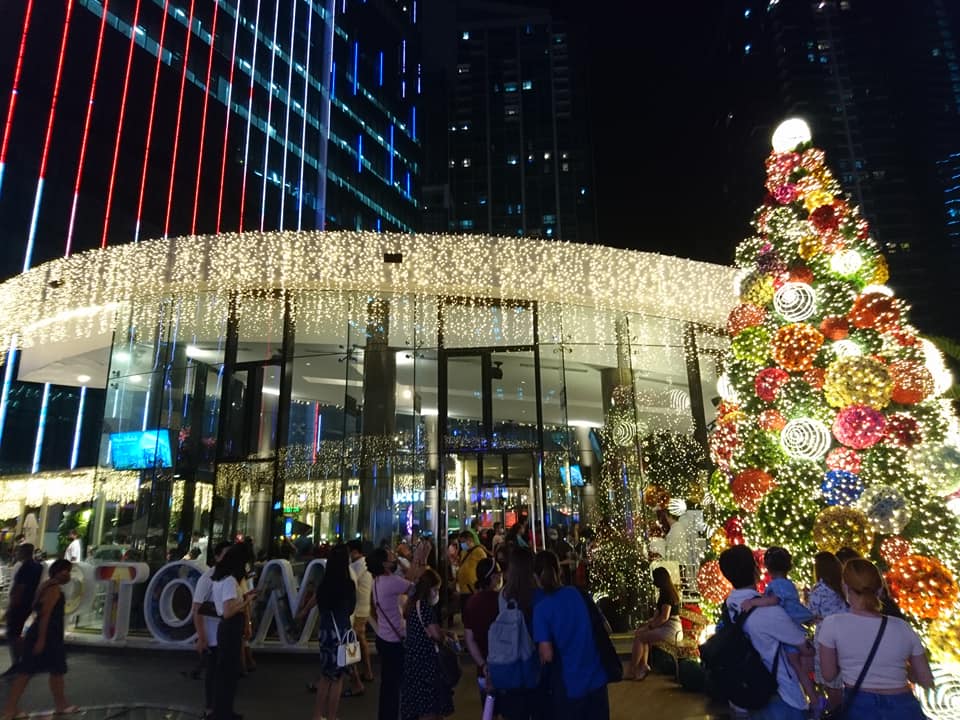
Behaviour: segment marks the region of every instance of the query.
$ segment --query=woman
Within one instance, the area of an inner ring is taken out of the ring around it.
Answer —
[[[872,563],[864,559],[850,559],[843,566],[843,585],[850,608],[849,613],[831,615],[822,620],[817,639],[822,676],[829,682],[841,676],[844,686],[845,720],[923,720],[924,714],[909,684],[910,679],[929,689],[933,687],[932,675],[921,641],[910,625],[901,619],[882,615],[879,594],[883,587],[881,575]],[[852,691],[866,663],[867,658],[878,636],[880,640],[876,653],[868,668],[859,691],[854,695]]]
[[[829,552],[820,552],[815,555],[814,573],[816,582],[809,594],[808,608],[814,614],[817,625],[817,634],[814,639],[815,643],[823,619],[835,614],[848,612],[848,606],[843,596],[842,581],[843,566],[836,556]],[[825,689],[827,697],[827,709],[836,710],[841,705],[843,684],[842,678],[838,677],[829,682],[823,677],[818,653],[814,658],[814,669],[817,682]]]
[[[505,544],[499,547],[509,549],[508,562],[505,573],[503,589],[500,594],[500,608],[504,607],[512,600],[523,613],[532,638],[533,616],[535,604],[543,594],[538,587],[534,569],[534,555],[529,549]],[[497,710],[504,720],[529,720],[540,717],[540,712],[544,699],[544,692],[539,688],[519,688],[506,690],[497,690]]]
[[[635,631],[630,665],[626,676],[642,681],[650,672],[648,661],[651,646],[658,642],[673,641],[682,630],[679,616],[680,604],[680,596],[670,577],[669,571],[661,566],[654,569],[652,574],[654,585],[659,591],[656,607],[656,613],[652,619]]]
[[[23,655],[13,668],[15,675],[2,716],[2,720],[9,720],[19,716],[18,704],[31,678],[36,674],[49,673],[49,686],[54,699],[56,714],[67,714],[76,712],[79,708],[67,704],[64,686],[64,676],[67,671],[64,642],[64,611],[65,599],[61,588],[70,580],[72,563],[65,559],[58,559],[50,566],[49,577],[38,589],[34,606],[38,617],[28,631],[24,641]]]
[[[343,637],[351,628],[350,617],[354,611],[357,599],[356,586],[350,574],[350,560],[348,548],[343,544],[338,544],[332,550],[327,560],[323,578],[316,591],[315,604],[318,610],[319,626],[320,664],[321,678],[316,682],[317,691],[313,720],[336,719],[344,678],[349,671],[349,667],[340,667],[337,661],[338,649]]]
[[[550,551],[540,551],[535,558],[534,570],[544,595],[535,604],[533,614],[533,638],[538,647],[540,659],[550,680],[550,709],[545,715],[553,720],[604,720],[609,718],[609,699],[607,691],[607,674],[602,665],[594,636],[590,613],[586,600],[576,588],[562,586],[560,579],[560,567],[558,557]]]
[[[463,621],[465,632],[465,644],[476,665],[482,707],[487,694],[486,688],[489,687],[489,678],[486,668],[488,649],[488,634],[491,626],[499,614],[499,592],[502,578],[501,569],[493,558],[485,557],[477,564],[476,592],[467,601],[463,616]]]
[[[444,640],[436,608],[440,595],[440,576],[431,568],[427,568],[419,578],[408,601],[406,611],[406,637],[404,643],[404,668],[401,695],[401,720],[434,720],[451,715],[454,710],[452,699],[453,688],[443,687],[440,675],[438,655],[436,645]]]
[[[228,549],[216,566],[212,576],[213,583],[212,598],[217,613],[221,618],[217,631],[217,653],[213,709],[212,718],[216,720],[233,720],[235,714],[233,709],[238,680],[243,670],[243,643],[247,614],[256,592],[241,593],[239,584],[245,575],[247,551],[243,545],[235,544]]]
[[[368,562],[368,569],[373,577],[371,596],[371,616],[375,621],[376,645],[381,667],[381,679],[378,704],[378,720],[397,720],[399,715],[401,683],[404,666],[404,627],[401,606],[407,594],[413,587],[413,583],[394,573],[396,561],[386,549],[381,548],[374,551]]]

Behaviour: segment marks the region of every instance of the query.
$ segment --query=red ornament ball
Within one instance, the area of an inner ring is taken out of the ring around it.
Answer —
[[[733,516],[724,523],[723,528],[727,540],[730,545],[744,544],[743,527],[741,518],[737,516]]]
[[[723,575],[720,569],[719,562],[715,560],[709,560],[701,566],[697,574],[697,586],[700,593],[706,600],[717,605],[723,602],[726,597],[732,590],[732,586]]]
[[[789,272],[789,281],[803,283],[809,285],[813,283],[814,277],[813,271],[808,267],[804,265],[801,265],[790,268]]]
[[[895,298],[881,293],[867,293],[857,297],[849,314],[850,320],[855,327],[863,329],[874,329],[881,332],[894,329],[900,321],[900,310],[898,302]]]
[[[848,447],[856,449],[864,449],[873,446],[883,438],[886,430],[886,419],[880,411],[865,405],[850,405],[839,412],[833,424],[832,431],[837,440]]]
[[[773,402],[779,390],[790,378],[790,374],[780,368],[770,367],[760,371],[755,378],[755,390],[758,397],[766,402]]]
[[[777,485],[770,474],[760,469],[748,469],[737,474],[731,484],[731,491],[738,506],[749,512],[755,512],[762,498]]]
[[[861,458],[857,452],[847,447],[839,447],[830,451],[826,458],[826,465],[831,470],[838,470],[847,472],[858,475],[861,469]]]
[[[794,323],[779,328],[773,340],[772,356],[777,363],[786,370],[793,372],[801,372],[812,368],[814,360],[824,341],[823,335],[815,328],[810,325],[802,323]]]
[[[768,409],[761,412],[758,417],[758,423],[761,428],[768,431],[780,431],[786,426],[787,420],[785,416],[776,409]]]
[[[849,336],[849,322],[846,317],[840,316],[826,316],[820,324],[820,332],[827,338],[834,341],[845,339]]]
[[[819,231],[836,230],[839,225],[839,219],[832,205],[822,205],[810,213],[809,220]]]
[[[879,551],[881,557],[888,565],[892,565],[900,559],[909,555],[912,553],[912,547],[910,541],[899,535],[893,535],[884,539],[881,544]]]
[[[935,388],[933,376],[927,368],[919,362],[908,360],[896,360],[887,367],[893,382],[892,401],[901,404],[916,404],[934,393]]]
[[[735,307],[728,316],[727,325],[727,330],[730,335],[734,337],[747,328],[759,325],[764,321],[767,315],[767,311],[763,308],[749,303],[744,303]]]
[[[893,413],[887,417],[886,442],[891,445],[904,448],[910,448],[922,441],[922,434],[918,422],[914,417],[901,413]]]

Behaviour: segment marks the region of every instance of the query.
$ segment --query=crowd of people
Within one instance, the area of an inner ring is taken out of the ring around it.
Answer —
[[[924,715],[910,683],[931,689],[934,681],[921,640],[896,607],[876,566],[851,549],[818,553],[814,559],[814,584],[803,604],[797,587],[789,577],[792,566],[791,554],[781,547],[768,548],[763,561],[770,576],[762,596],[757,590],[760,574],[753,552],[744,544],[726,549],[719,557],[720,570],[733,587],[725,601],[723,622],[742,621],[742,627],[767,670],[776,678],[776,691],[764,707],[749,712],[749,717],[764,720],[792,720],[841,713],[844,720],[922,720]]]

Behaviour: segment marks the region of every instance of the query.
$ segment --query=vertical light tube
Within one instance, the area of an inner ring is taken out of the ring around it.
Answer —
[[[362,174],[363,166],[363,135],[361,132],[358,136],[357,149],[357,172]]]
[[[359,42],[355,40],[353,48],[353,95],[358,95],[358,76]]]
[[[255,85],[256,62],[261,4],[261,0],[257,0],[255,25],[253,35],[252,62],[250,70],[250,77],[246,131],[244,155],[244,164],[240,204],[240,215],[238,231],[242,233],[243,229],[246,193],[248,160]]]
[[[13,379],[13,369],[16,364],[17,349],[16,346],[17,338],[16,333],[11,339],[10,347],[8,349],[5,364],[2,391],[0,391],[0,444],[2,444],[2,438],[5,427],[5,422],[7,414],[9,395]]]
[[[395,126],[391,122],[389,136],[389,146],[388,150],[389,158],[388,160],[389,164],[389,181],[392,187],[394,183],[394,146]]]
[[[322,67],[320,75],[321,82],[325,81],[329,83],[327,96],[323,98],[320,110],[320,123],[321,135],[319,144],[320,156],[318,164],[318,184],[316,196],[318,201],[315,211],[316,229],[321,230],[325,229],[326,219],[326,197],[328,152],[330,133],[331,106],[335,91],[336,66],[333,60],[336,22],[336,0],[326,0],[326,19],[327,23],[324,34],[324,54]]]
[[[283,154],[280,206],[280,220],[279,229],[284,230],[284,220],[289,139],[290,114],[292,102],[292,81],[293,75],[297,5],[298,0],[293,0],[293,11],[291,27],[288,69],[288,76]]]
[[[40,468],[40,462],[45,431],[45,425],[48,411],[50,388],[50,383],[45,383],[43,392],[39,419],[31,468],[31,473],[36,474]]]
[[[208,66],[204,88],[204,96],[198,154],[194,201],[191,224],[191,234],[196,234],[196,225],[198,210],[202,165],[204,154],[204,147],[208,105],[210,93],[210,83],[216,36],[219,3],[215,0],[213,7],[213,12],[210,45],[208,57]]]
[[[133,54],[136,42],[136,32],[138,24],[141,0],[137,0],[134,12],[133,22],[131,27],[130,40],[126,64],[117,129],[115,136],[115,144],[107,196],[101,243],[101,248],[106,247],[112,202],[119,156],[120,143],[124,122],[126,107],[126,102],[132,65]]]
[[[2,191],[2,185],[8,147],[14,116],[27,40],[32,14],[33,0],[28,0],[25,12],[21,37],[10,95],[10,100],[3,132],[2,141],[0,141],[0,191]],[[0,436],[2,436],[3,418],[0,414]],[[0,413],[5,414],[5,405],[0,408]]]
[[[183,67],[178,102],[176,123],[173,146],[165,217],[163,239],[167,238],[169,234],[169,228],[172,209],[173,194],[181,125],[182,112],[190,47],[192,36],[192,27],[194,15],[195,0],[191,0],[190,4],[183,60]]]
[[[221,229],[221,225],[227,153],[230,122],[232,111],[232,93],[234,81],[234,75],[236,60],[236,52],[238,32],[240,21],[240,6],[241,0],[237,0],[235,15],[235,23],[233,35],[228,83],[228,92],[226,100],[226,110],[220,174],[220,187],[219,185],[216,231],[219,235]]]
[[[277,38],[279,7],[280,0],[276,1],[273,35],[270,48],[271,54],[270,73],[268,91],[268,111],[265,135],[263,177],[260,213],[260,222],[259,228],[262,233],[265,228],[266,196],[269,170],[268,166],[272,125],[272,108],[274,96],[274,81],[275,63],[277,52]]]
[[[74,0],[67,0],[66,15],[63,29],[58,61],[41,159],[41,163],[36,191],[23,267],[23,272],[28,271],[32,263],[32,256],[36,235],[36,231],[50,146],[55,119],[67,43],[74,4]]]
[[[76,468],[78,461],[79,448],[80,442],[87,387],[82,385],[79,402],[71,454],[70,465],[70,469]]]
[[[168,18],[169,0],[164,0],[163,17],[161,23],[161,27],[150,108],[147,129],[143,163],[137,208],[133,242],[138,242],[140,230],[142,211],[145,193],[145,188],[155,112],[160,70],[162,62],[165,34]]]
[[[94,62],[90,89],[77,170],[75,181],[73,198],[64,255],[67,258],[71,252],[76,215],[84,165],[85,161],[88,137],[94,104],[103,42],[108,12],[109,0],[104,0],[102,8],[102,14]]]
[[[384,52],[380,50],[379,55],[379,63],[378,84],[381,88],[383,86],[384,74]]]
[[[306,58],[304,74],[303,118],[300,150],[301,154],[300,172],[298,196],[298,214],[297,231],[302,230],[305,160],[307,151],[306,146],[306,135],[308,123],[308,97],[310,73],[310,55],[312,40],[313,0],[308,0],[308,17]]]

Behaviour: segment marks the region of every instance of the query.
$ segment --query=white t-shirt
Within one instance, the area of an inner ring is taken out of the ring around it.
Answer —
[[[772,672],[774,661],[779,651],[780,657],[777,667],[778,694],[784,702],[794,708],[803,710],[808,707],[803,690],[782,649],[782,645],[793,646],[802,646],[807,638],[804,632],[780,606],[757,607],[746,620],[743,627],[745,632],[767,668]],[[731,613],[731,619],[739,612],[741,603],[750,598],[761,597],[751,588],[733,590],[725,601]]]
[[[859,615],[852,612],[827,616],[821,624],[817,638],[817,643],[836,650],[841,676],[845,685],[852,687],[856,682],[878,633],[881,621],[881,617]],[[908,685],[906,662],[911,657],[924,654],[922,643],[915,631],[903,620],[889,616],[887,625],[873,661],[862,684],[864,691],[877,690],[902,689]]]
[[[235,578],[230,575],[220,580],[213,582],[213,600],[218,614],[222,617],[224,613],[224,608],[227,600],[233,599],[240,600],[241,598],[239,586]]]
[[[200,577],[194,589],[193,600],[194,604],[201,604],[207,601],[213,601],[213,584],[212,575],[215,568],[211,568]],[[220,618],[204,615],[202,617],[208,646],[213,647],[217,646],[217,634]]]
[[[68,546],[64,554],[65,559],[71,562],[80,562],[83,558],[82,541],[78,538],[74,538]]]
[[[370,602],[373,578],[367,568],[365,558],[362,557],[351,563],[350,567],[351,573],[355,581],[356,589],[356,604],[354,612],[354,617],[363,618],[370,618]]]

